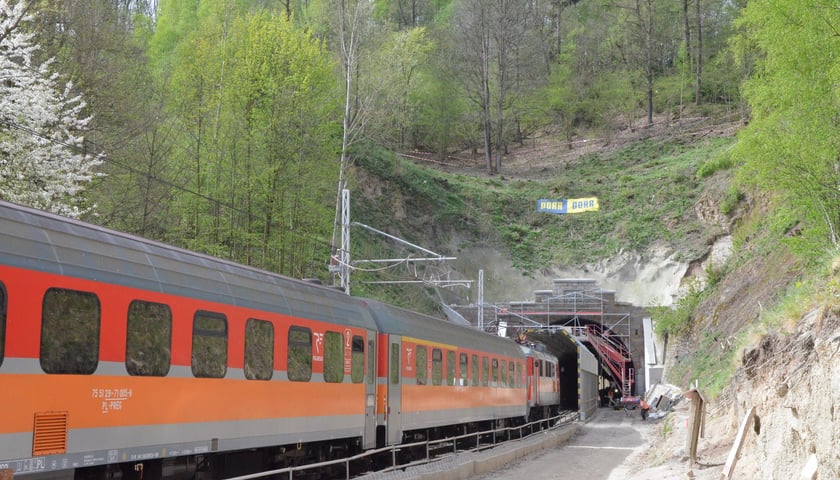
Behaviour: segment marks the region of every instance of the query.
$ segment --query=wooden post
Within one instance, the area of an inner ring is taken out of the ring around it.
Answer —
[[[705,420],[705,398],[697,389],[691,389],[685,395],[692,401],[692,405],[687,434],[687,450],[689,455],[690,467],[695,465],[697,456],[698,438],[703,436]]]
[[[721,475],[721,480],[730,480],[732,477],[736,463],[745,439],[748,425],[750,425],[755,413],[755,407],[751,407],[743,419],[741,424],[735,441],[729,453],[728,457]]]
[[[14,476],[14,470],[8,469],[0,469],[0,480],[13,480]]]

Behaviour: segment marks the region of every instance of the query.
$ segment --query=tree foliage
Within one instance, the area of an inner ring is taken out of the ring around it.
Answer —
[[[175,195],[180,215],[171,234],[190,247],[299,276],[308,273],[314,254],[312,238],[324,239],[329,224],[323,213],[331,210],[337,149],[337,91],[332,60],[319,41],[294,24],[282,10],[254,9],[248,2],[196,3],[162,2],[157,31],[151,41],[151,61],[155,64],[159,80],[168,93],[164,104],[179,142],[171,159],[178,183],[187,187]]]
[[[751,108],[751,122],[741,133],[736,155],[744,164],[743,176],[762,188],[780,194],[783,202],[810,226],[813,234],[824,235],[828,242],[836,247],[840,242],[840,191],[840,89],[840,64],[836,57],[840,47],[840,11],[831,2],[800,0],[781,2],[774,0],[756,0],[748,4],[739,23],[744,32],[735,44],[739,52],[757,52],[756,71],[744,84],[744,95]]]
[[[57,68],[66,75],[83,94],[90,110],[95,113],[88,124],[89,149],[95,152],[107,152],[107,160],[98,167],[106,176],[90,186],[90,195],[98,200],[95,221],[103,222],[122,230],[153,238],[164,238],[172,216],[172,187],[164,180],[172,176],[168,159],[174,144],[173,134],[162,107],[166,92],[157,88],[148,65],[147,46],[154,25],[152,21],[153,1],[89,0],[82,2],[71,0],[39,0],[40,13],[36,21],[36,37],[42,47],[40,55],[55,56]]]
[[[426,78],[422,76],[422,68],[428,64],[428,58],[434,47],[423,27],[413,29],[400,31],[392,33],[376,52],[370,67],[376,71],[376,75],[380,80],[378,87],[382,92],[373,99],[371,120],[366,130],[370,132],[369,136],[397,151],[411,150],[417,144],[413,141],[413,133],[420,107],[420,96],[414,93]]]

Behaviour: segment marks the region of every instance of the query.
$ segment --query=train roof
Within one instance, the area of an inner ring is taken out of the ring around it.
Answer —
[[[468,346],[473,348],[515,357],[520,357],[524,356],[518,345],[509,338],[492,335],[473,328],[451,323],[435,317],[389,305],[370,299],[363,300],[368,306],[379,328],[380,332],[395,335],[405,336],[446,345],[459,346]]]
[[[546,351],[531,347],[531,346],[520,344],[519,346],[525,355],[528,356],[545,360],[549,360],[556,361],[558,360],[557,356],[550,353]]]
[[[38,210],[0,201],[0,264],[163,293],[200,299],[266,311],[375,329],[375,323],[359,301],[331,288],[242,265]]]

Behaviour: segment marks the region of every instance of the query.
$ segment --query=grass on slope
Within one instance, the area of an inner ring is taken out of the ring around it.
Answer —
[[[401,205],[410,217],[410,222],[401,222],[396,228],[406,238],[427,246],[439,245],[441,236],[457,232],[475,242],[493,245],[508,253],[517,267],[527,273],[548,264],[580,265],[609,257],[621,251],[642,251],[655,240],[670,242],[690,260],[701,254],[714,233],[693,220],[692,209],[702,191],[703,184],[696,171],[709,160],[721,156],[734,140],[730,138],[711,138],[697,144],[686,144],[676,140],[646,140],[606,154],[583,156],[567,167],[539,180],[477,177],[449,173],[416,164],[373,149],[357,153],[358,166],[382,181],[384,191],[378,197],[357,200],[353,213],[370,224],[393,225],[394,205]],[[536,201],[541,198],[574,198],[591,196],[599,197],[600,210],[564,216],[536,212]]]

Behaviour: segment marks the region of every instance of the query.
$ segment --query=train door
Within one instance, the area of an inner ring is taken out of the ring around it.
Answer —
[[[532,378],[531,391],[530,396],[532,405],[538,405],[540,402],[540,390],[541,368],[541,363],[538,358],[534,358],[533,361]]]
[[[389,363],[388,379],[387,420],[387,441],[389,445],[401,443],[402,438],[401,415],[401,355],[402,351],[401,338],[396,336],[389,336]]]
[[[376,346],[376,339],[377,333],[373,331],[368,331],[366,350],[367,354],[366,361],[366,378],[365,385],[366,396],[365,419],[364,442],[363,448],[370,449],[376,447],[376,427],[377,423],[376,400],[377,373],[375,368],[377,351]]]

